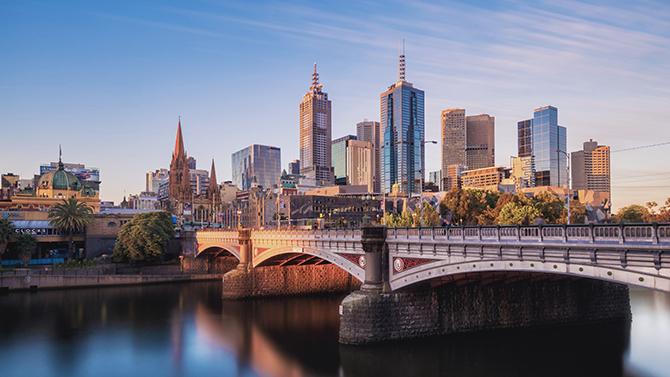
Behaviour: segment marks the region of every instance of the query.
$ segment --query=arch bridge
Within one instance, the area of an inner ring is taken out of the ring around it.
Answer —
[[[425,281],[447,280],[456,275],[483,272],[528,272],[589,278],[643,287],[670,292],[670,224],[632,224],[624,225],[481,226],[477,227],[413,228],[395,228],[373,227],[357,229],[293,230],[212,229],[196,231],[195,257],[233,255],[248,269],[272,266],[314,265],[334,264],[371,288],[393,291]]]

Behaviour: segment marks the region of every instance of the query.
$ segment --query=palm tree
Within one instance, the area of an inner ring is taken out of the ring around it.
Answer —
[[[4,219],[0,219],[0,261],[2,258],[2,256],[6,250],[10,238],[14,233],[14,227],[12,223],[8,219],[2,218]]]
[[[74,255],[74,234],[79,233],[84,231],[87,225],[91,221],[92,215],[92,209],[84,203],[79,201],[75,198],[69,198],[51,208],[48,216],[52,225],[61,232],[68,234],[69,238],[69,256],[71,259]]]

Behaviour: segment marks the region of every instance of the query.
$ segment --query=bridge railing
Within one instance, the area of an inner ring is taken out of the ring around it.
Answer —
[[[652,244],[670,243],[670,224],[609,224],[587,225],[549,225],[527,226],[472,226],[433,228],[388,228],[388,239],[423,239],[446,240],[464,242],[482,241],[489,242],[534,242],[567,243],[644,243]]]

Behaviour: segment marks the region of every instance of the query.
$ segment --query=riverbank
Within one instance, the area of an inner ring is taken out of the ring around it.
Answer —
[[[184,274],[180,273],[170,274],[91,274],[89,275],[49,273],[51,274],[34,274],[28,272],[21,274],[14,274],[0,273],[0,292],[28,290],[55,289],[65,289],[85,287],[98,287],[153,284],[183,282],[217,280],[222,280],[222,274]]]

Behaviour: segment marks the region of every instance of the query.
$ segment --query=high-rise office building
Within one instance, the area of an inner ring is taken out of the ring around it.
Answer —
[[[438,187],[441,186],[442,182],[442,171],[440,170],[436,170],[438,171],[433,171],[429,172],[429,182],[431,182],[438,186]]]
[[[535,187],[535,173],[534,160],[532,156],[526,156],[522,157],[516,156],[518,157],[512,157],[511,161],[512,169],[511,175],[514,180],[516,189]]]
[[[342,185],[347,184],[347,145],[350,140],[356,140],[356,136],[352,135],[347,135],[334,140],[333,139],[331,146],[331,151],[333,170],[335,184]]]
[[[232,154],[232,171],[233,183],[242,190],[249,190],[253,185],[261,186],[266,189],[278,184],[281,173],[281,163],[280,148],[272,146],[253,144],[248,147],[236,152]]]
[[[595,141],[589,140],[583,144],[583,149],[579,151],[571,153],[572,190],[590,190],[608,193],[609,198],[611,192],[610,173],[610,146],[600,145]]]
[[[373,192],[377,193],[381,192],[381,146],[383,139],[380,129],[380,122],[365,120],[357,124],[357,139],[363,141],[367,141],[372,144],[373,152]]]
[[[465,122],[466,124],[466,166],[471,170],[495,166],[495,118],[487,114],[466,116]]]
[[[306,180],[316,185],[327,185],[332,184],[333,180],[331,154],[331,103],[326,92],[321,91],[323,86],[320,82],[315,63],[310,89],[304,96],[300,104],[300,174],[304,176]]]
[[[423,180],[425,161],[424,142],[425,138],[424,117],[424,92],[405,80],[405,56],[403,51],[399,61],[399,79],[384,92],[380,94],[381,130],[383,141],[381,148],[381,188],[383,193],[389,193],[396,184],[397,192],[407,195],[421,192],[421,184]]]
[[[300,173],[300,160],[297,159],[290,162],[289,161],[288,168],[288,174],[298,176]]]
[[[558,125],[558,108],[551,106],[546,106],[534,109],[534,118],[518,122],[518,139],[519,157],[533,156],[535,171],[535,186],[551,186],[566,187],[568,183],[568,177],[566,143],[567,138],[566,128]]]
[[[459,109],[454,108],[443,110],[441,114],[442,164],[443,171],[446,166],[456,164],[465,165],[466,161],[466,155],[467,137],[466,128],[465,109]]]
[[[161,182],[166,182],[169,178],[169,169],[160,168],[162,169],[157,169],[153,171],[149,171],[146,173],[146,177],[145,192],[149,192],[158,193]]]
[[[352,185],[366,185],[368,192],[374,192],[374,182],[373,178],[374,174],[374,157],[372,143],[368,141],[363,141],[352,139],[348,141],[346,151],[347,159],[347,184]]]

